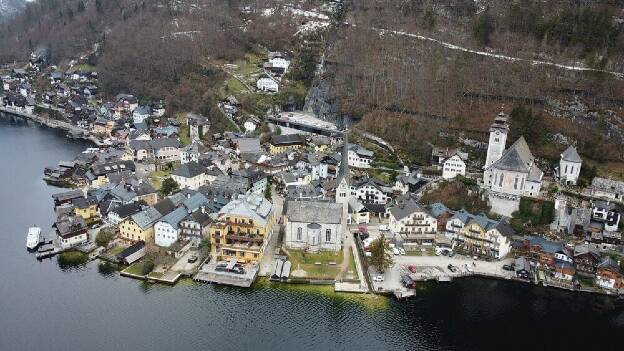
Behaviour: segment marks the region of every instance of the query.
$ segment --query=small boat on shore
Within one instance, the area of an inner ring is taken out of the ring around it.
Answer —
[[[26,246],[28,250],[34,250],[39,246],[43,239],[42,236],[41,232],[41,228],[37,227],[30,227],[28,231],[26,243]]]

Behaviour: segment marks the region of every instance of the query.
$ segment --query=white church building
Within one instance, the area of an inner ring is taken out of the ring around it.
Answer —
[[[521,196],[538,197],[541,190],[543,173],[535,163],[535,160],[524,137],[521,137],[505,150],[505,144],[509,128],[506,116],[501,113],[496,118],[490,129],[490,141],[488,147],[483,183],[488,190],[488,197],[493,212],[505,216],[509,216],[519,208]]]

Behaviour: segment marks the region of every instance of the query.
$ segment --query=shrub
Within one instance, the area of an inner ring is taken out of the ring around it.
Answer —
[[[66,251],[62,253],[58,256],[58,262],[61,267],[75,266],[82,265],[88,262],[88,256],[82,252],[76,251],[70,250],[72,251]]]
[[[100,230],[96,237],[95,241],[98,246],[105,247],[115,238],[116,234],[115,230],[111,228],[105,228],[101,230]]]

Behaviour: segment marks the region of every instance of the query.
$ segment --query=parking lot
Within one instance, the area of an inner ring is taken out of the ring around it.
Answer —
[[[369,268],[370,277],[383,276],[383,282],[377,282],[373,280],[373,287],[375,291],[390,292],[403,288],[401,281],[401,274],[408,274],[414,281],[426,281],[430,280],[439,281],[447,281],[458,277],[474,275],[479,275],[506,279],[510,279],[515,276],[515,272],[505,271],[503,265],[512,263],[513,259],[489,262],[481,260],[475,260],[471,257],[456,255],[452,257],[444,256],[422,256],[394,255],[394,265],[383,274],[376,272],[374,268]],[[456,272],[451,272],[448,268],[449,263],[457,268]],[[412,272],[408,269],[411,265],[415,272]]]

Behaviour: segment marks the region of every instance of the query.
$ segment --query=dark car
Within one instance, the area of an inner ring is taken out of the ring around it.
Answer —
[[[450,263],[447,267],[450,271],[454,273],[457,272],[457,267],[456,267],[451,264]]]
[[[504,265],[503,265],[502,269],[506,271],[514,271],[514,267],[511,265],[506,264]]]
[[[195,255],[192,255],[192,256],[188,258],[188,263],[195,263],[198,259],[199,258]]]

